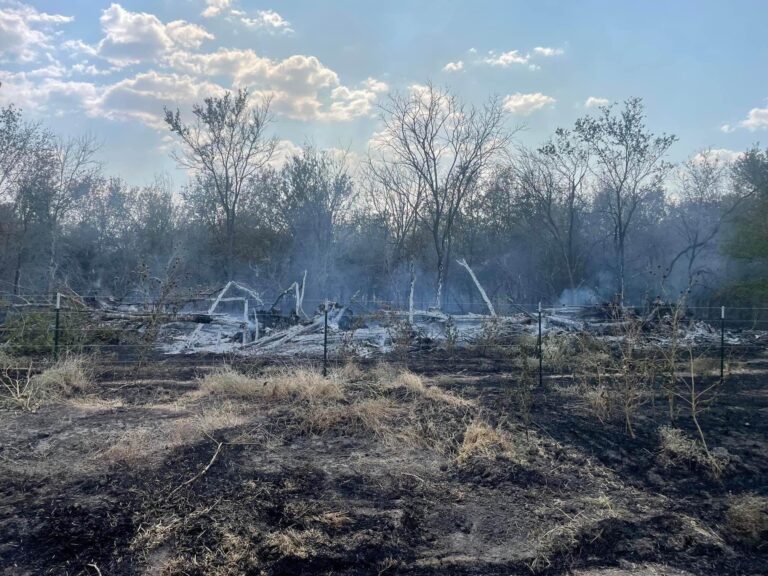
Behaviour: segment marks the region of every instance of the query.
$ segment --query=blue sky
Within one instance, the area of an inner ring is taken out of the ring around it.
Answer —
[[[40,119],[63,135],[92,131],[101,139],[106,172],[139,184],[149,182],[157,171],[167,170],[183,181],[168,153],[173,144],[161,121],[163,105],[186,109],[207,95],[245,85],[258,94],[272,94],[276,121],[273,129],[285,154],[308,140],[320,148],[347,148],[362,156],[377,128],[377,104],[392,90],[404,91],[427,80],[450,87],[467,100],[479,104],[492,93],[504,99],[510,126],[525,125],[517,137],[522,144],[538,144],[558,126],[569,126],[578,116],[595,111],[586,105],[638,96],[645,100],[650,129],[675,133],[680,139],[671,153],[676,161],[710,146],[728,156],[766,138],[768,129],[768,42],[765,37],[768,1],[737,1],[448,1],[274,0],[271,4],[246,0],[124,0],[120,2],[0,0],[0,104],[18,103],[29,117]]]

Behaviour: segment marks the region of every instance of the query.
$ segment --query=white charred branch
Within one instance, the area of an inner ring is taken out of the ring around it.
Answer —
[[[491,301],[471,268],[468,264],[465,259],[457,260],[458,264],[466,269],[473,281],[486,305],[492,317],[497,317],[495,309]]]

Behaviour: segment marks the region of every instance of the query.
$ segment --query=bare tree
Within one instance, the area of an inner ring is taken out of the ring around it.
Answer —
[[[63,222],[79,201],[88,191],[99,171],[99,166],[94,158],[99,146],[94,136],[87,134],[80,137],[54,139],[50,156],[51,168],[51,178],[48,188],[47,204],[48,220],[50,228],[49,261],[49,291],[52,291],[58,267],[58,246]]]
[[[165,120],[171,131],[181,139],[183,151],[172,154],[179,164],[194,171],[200,182],[206,186],[214,201],[223,212],[225,244],[225,272],[228,279],[233,278],[236,222],[240,203],[249,182],[270,161],[278,140],[266,136],[265,132],[272,120],[269,110],[271,101],[266,97],[260,104],[251,105],[249,91],[242,89],[235,94],[227,92],[222,96],[206,98],[203,104],[193,106],[194,123],[188,124],[184,122],[178,109],[174,112],[165,108]]]
[[[577,120],[574,133],[588,146],[597,161],[596,173],[599,187],[603,193],[607,211],[611,223],[614,247],[616,254],[616,269],[619,299],[622,307],[626,296],[626,252],[627,240],[634,222],[634,217],[650,192],[660,187],[671,166],[664,158],[670,146],[677,140],[676,136],[663,134],[657,136],[647,130],[644,123],[644,110],[641,98],[633,98],[626,101],[619,114],[613,114],[613,106],[600,107],[600,114],[596,118],[588,116]]]
[[[678,200],[673,207],[673,223],[676,234],[681,243],[680,250],[673,254],[664,274],[663,280],[669,278],[678,263],[684,261],[686,268],[687,291],[692,288],[698,275],[702,270],[697,263],[704,254],[713,247],[724,224],[732,213],[737,209],[744,197],[737,194],[730,194],[728,189],[730,165],[720,159],[708,149],[697,154],[683,163],[677,175]]]
[[[557,129],[553,138],[535,152],[521,149],[515,160],[514,173],[526,201],[532,204],[532,213],[538,224],[542,225],[554,243],[567,276],[569,288],[576,289],[582,272],[585,258],[579,242],[583,215],[588,205],[589,196],[588,177],[590,166],[590,150],[564,129]]]
[[[454,225],[467,198],[476,191],[492,162],[507,145],[510,138],[503,125],[503,112],[498,99],[492,98],[481,108],[464,105],[453,93],[428,85],[412,89],[408,94],[393,94],[381,108],[384,127],[379,140],[383,160],[391,163],[406,174],[413,187],[424,192],[424,205],[417,213],[418,219],[426,225],[433,242],[436,259],[435,303],[438,308],[442,307],[447,264],[449,262]]]

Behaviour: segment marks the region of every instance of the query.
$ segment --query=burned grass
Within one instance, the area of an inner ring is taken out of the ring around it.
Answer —
[[[0,500],[4,514],[0,522],[0,574],[250,574],[529,574],[584,573],[608,567],[616,574],[633,574],[625,565],[699,574],[759,573],[766,560],[764,474],[768,471],[767,429],[760,419],[768,405],[756,378],[729,390],[728,402],[702,416],[713,446],[724,446],[732,458],[726,471],[718,477],[700,473],[684,449],[691,444],[667,442],[654,402],[645,403],[636,418],[636,438],[627,436],[619,417],[595,415],[596,401],[585,399],[578,383],[533,390],[527,417],[522,416],[513,368],[504,378],[470,362],[457,376],[442,366],[404,368],[345,366],[325,378],[310,366],[282,367],[210,365],[159,367],[156,381],[146,369],[134,375],[101,369],[87,394],[59,400],[32,413],[4,411],[0,420]],[[685,422],[674,423],[678,440],[696,438]]]

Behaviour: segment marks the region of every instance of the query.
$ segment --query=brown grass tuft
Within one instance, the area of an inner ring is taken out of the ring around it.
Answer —
[[[279,532],[273,532],[267,535],[265,539],[265,543],[282,557],[292,557],[300,559],[306,559],[316,555],[319,547],[327,545],[328,541],[328,537],[324,533],[316,529],[300,530],[289,528]]]
[[[461,446],[460,445],[456,459],[459,464],[463,464],[474,458],[479,458],[493,460],[502,455],[510,454],[512,451],[512,446],[508,439],[503,435],[499,431],[483,421],[475,420],[467,426]]]
[[[37,384],[51,396],[63,396],[67,397],[86,393],[92,389],[93,383],[92,359],[84,356],[71,355],[59,360],[55,364],[38,375],[34,377]]]
[[[397,413],[397,408],[394,402],[385,398],[364,399],[350,404],[338,404],[322,407],[311,407],[302,416],[303,426],[308,433],[321,435],[335,430],[347,435],[369,432],[380,438],[389,438],[394,432],[389,422]]]
[[[765,542],[768,535],[768,497],[760,496],[753,494],[746,494],[731,498],[726,514],[726,525],[729,532],[736,540],[749,545],[758,545]]]
[[[260,398],[276,400],[291,399],[305,400],[332,399],[341,399],[344,395],[343,385],[344,380],[339,372],[333,372],[325,379],[319,371],[307,368],[289,368],[274,370],[257,378],[243,374],[230,366],[225,366],[200,379],[200,389],[206,393],[243,398]]]
[[[397,371],[384,369],[378,373],[378,380],[383,388],[394,389],[404,389],[409,397],[414,398],[419,398],[458,407],[465,407],[472,406],[473,402],[443,390],[437,386],[433,385],[427,385],[421,376],[406,369]]]

